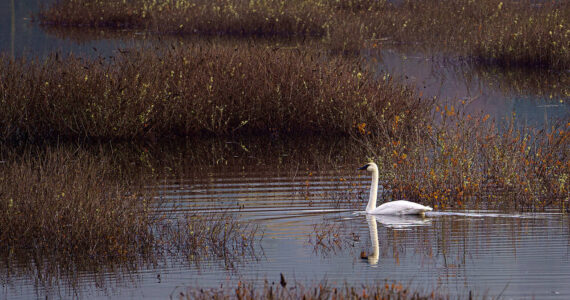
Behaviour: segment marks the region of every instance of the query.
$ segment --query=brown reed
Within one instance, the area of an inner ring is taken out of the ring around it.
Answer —
[[[101,157],[95,157],[81,151],[77,154],[71,152],[49,149],[38,155],[26,154],[20,157],[9,159],[0,165],[2,175],[0,177],[0,243],[2,248],[18,251],[27,251],[48,256],[53,254],[74,259],[89,258],[93,261],[106,261],[121,260],[138,256],[150,252],[157,237],[150,231],[154,220],[150,212],[151,197],[141,191],[127,189],[125,178],[116,178],[117,174],[110,168],[108,159]]]
[[[506,124],[499,125],[487,115],[474,116],[450,105],[436,106],[434,122],[427,124],[415,141],[407,136],[405,141],[399,136],[393,136],[388,143],[371,139],[365,142],[372,156],[376,157],[383,169],[381,173],[392,193],[386,197],[404,198],[432,205],[436,208],[494,209],[524,211],[541,211],[552,208],[565,212],[569,212],[569,202],[568,179],[570,175],[570,146],[570,123],[564,122],[541,130],[516,125],[514,118]]]
[[[115,158],[104,153],[94,154],[82,148],[47,147],[37,150],[25,150],[23,155],[11,150],[2,152],[5,158],[0,165],[0,236],[0,256],[9,261],[14,257],[27,257],[28,263],[44,265],[53,260],[59,265],[69,266],[68,271],[80,270],[87,266],[143,261],[153,261],[167,253],[182,257],[189,262],[197,264],[208,257],[220,261],[229,268],[233,267],[233,263],[256,255],[258,244],[264,234],[256,226],[238,221],[234,215],[226,212],[207,212],[182,214],[181,218],[161,211],[161,200],[152,191],[141,186],[154,182],[153,175],[148,178],[132,170],[128,171],[119,167]]]
[[[419,44],[432,48],[452,51],[484,63],[505,66],[543,67],[565,71],[570,64],[570,33],[569,29],[570,9],[565,1],[544,2],[487,0],[479,1],[458,0],[436,1],[421,1],[409,0],[397,3],[365,0],[335,1],[328,0],[314,1],[299,0],[291,1],[247,1],[227,0],[205,1],[174,0],[161,2],[142,0],[122,2],[96,0],[80,1],[67,0],[55,2],[40,12],[39,19],[44,25],[107,28],[131,28],[147,30],[160,33],[245,36],[316,37],[334,51],[357,53],[364,47],[385,47],[385,44]]]
[[[360,68],[357,62],[342,57],[326,57],[319,51],[299,51],[295,49],[274,49],[249,46],[231,47],[224,45],[207,46],[178,44],[167,48],[126,50],[111,59],[86,59],[70,56],[64,58],[54,55],[44,60],[11,59],[5,56],[0,57],[0,140],[34,142],[45,140],[151,140],[188,136],[273,135],[293,135],[315,133],[332,136],[347,135],[357,129],[355,124],[387,122],[399,117],[402,126],[409,128],[428,114],[431,104],[418,99],[412,90],[389,79],[377,80],[374,73]],[[370,132],[389,136],[390,132]]]
[[[175,296],[171,294],[171,299],[414,299],[418,300],[425,299],[448,299],[449,295],[444,295],[437,291],[430,291],[414,290],[398,282],[392,282],[386,281],[373,284],[354,285],[346,283],[344,284],[332,284],[325,281],[318,283],[312,283],[289,282],[282,274],[279,282],[269,282],[266,280],[263,286],[257,287],[252,283],[238,281],[237,287],[227,288],[222,287],[209,289],[201,288],[189,288],[185,291]],[[469,291],[469,299],[472,299],[472,293]]]

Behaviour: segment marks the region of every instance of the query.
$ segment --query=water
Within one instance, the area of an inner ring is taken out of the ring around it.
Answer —
[[[177,207],[173,218],[197,211],[209,211],[223,207],[235,214],[240,221],[257,223],[265,234],[256,257],[246,257],[229,270],[222,260],[209,259],[197,265],[169,260],[152,265],[136,265],[131,269],[124,267],[80,274],[74,289],[63,284],[45,288],[35,282],[33,276],[4,276],[2,296],[11,299],[47,295],[67,298],[73,295],[92,298],[163,298],[183,292],[189,287],[235,286],[239,280],[261,284],[265,280],[278,282],[282,272],[289,281],[316,282],[327,279],[329,284],[395,282],[426,290],[438,289],[453,296],[465,296],[470,290],[476,295],[502,296],[508,298],[568,299],[570,292],[570,224],[567,216],[554,213],[526,214],[511,214],[487,211],[450,211],[429,213],[426,218],[385,216],[372,218],[363,214],[369,178],[362,173],[360,177],[352,164],[331,169],[306,165],[297,169],[275,169],[268,166],[238,166],[225,168],[213,167],[190,173],[181,179],[165,179],[160,185],[148,187],[159,191],[167,205],[163,208]],[[316,241],[317,233],[325,236],[320,245]],[[361,258],[361,252],[365,252],[368,258]]]
[[[385,216],[378,217],[372,222],[362,212],[367,200],[358,191],[366,191],[369,177],[357,177],[352,165],[335,170],[306,171],[286,176],[267,167],[250,170],[219,170],[189,180],[182,185],[173,184],[165,193],[180,204],[193,210],[210,207],[212,200],[233,210],[243,220],[252,221],[263,227],[265,234],[262,244],[265,257],[239,267],[236,274],[229,275],[214,266],[212,271],[202,273],[189,271],[178,273],[179,280],[199,286],[219,287],[221,278],[230,285],[238,279],[253,281],[279,281],[279,274],[302,281],[315,281],[326,279],[330,283],[372,283],[388,279],[420,287],[442,289],[453,295],[464,295],[469,291],[496,296],[500,294],[508,298],[554,298],[565,299],[570,296],[570,238],[568,217],[557,214],[508,214],[486,211],[437,212],[429,213],[426,218]],[[325,233],[330,229],[330,235],[339,234],[338,238],[320,245],[315,243],[316,233]],[[377,259],[373,259],[375,245],[374,236],[378,237]],[[370,259],[362,259],[359,254],[364,250]]]
[[[566,120],[570,118],[569,100],[570,91],[568,87],[570,83],[569,78],[570,70],[559,72],[553,72],[537,70],[519,69],[503,70],[485,66],[475,66],[459,59],[440,53],[427,54],[411,51],[386,49],[379,52],[367,52],[371,65],[382,74],[386,73],[416,87],[421,96],[429,98],[436,97],[439,103],[451,105],[463,109],[469,113],[483,113],[488,114],[497,120],[508,121],[514,117],[519,124],[536,127],[547,126],[557,120]],[[457,99],[464,101],[465,105],[458,103]]]

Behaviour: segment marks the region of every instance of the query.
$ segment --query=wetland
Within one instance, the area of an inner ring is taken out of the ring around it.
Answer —
[[[29,0],[0,3],[0,247],[0,297],[14,299],[43,298],[159,298],[182,299],[223,298],[391,298],[414,299],[485,298],[566,299],[570,295],[569,142],[569,9],[566,1],[548,3],[450,0],[441,5],[418,1],[145,1],[55,1],[42,4]],[[380,166],[380,202],[405,198],[435,208],[424,217],[366,216],[364,212],[371,177],[355,169],[372,160]]]

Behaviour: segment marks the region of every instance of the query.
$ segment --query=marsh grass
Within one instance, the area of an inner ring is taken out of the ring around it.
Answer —
[[[246,282],[238,282],[237,287],[227,288],[214,288],[210,289],[198,288],[189,288],[185,291],[175,296],[171,294],[171,299],[419,299],[448,299],[449,297],[441,294],[437,291],[430,291],[414,290],[398,282],[390,282],[386,281],[381,283],[371,284],[355,285],[346,283],[342,284],[331,283],[324,281],[317,284],[312,283],[290,282],[281,273],[281,278],[278,283],[265,281],[264,286],[255,286],[254,284]]]
[[[216,35],[223,34],[249,36],[281,36],[285,37],[302,36],[322,36],[324,32],[323,24],[327,22],[328,15],[321,14],[317,7],[305,1],[237,1],[225,0],[205,1],[201,0],[195,1],[165,1],[161,2],[142,0],[122,2],[89,0],[85,1],[61,1],[41,10],[39,17],[40,21],[46,25],[72,26],[77,27],[116,28],[143,29],[161,33]]]
[[[235,263],[256,256],[260,250],[259,246],[263,233],[255,225],[238,221],[235,215],[223,212],[217,213],[183,214],[178,218],[159,209],[163,204],[153,191],[143,186],[151,183],[155,175],[148,176],[122,170],[114,157],[102,153],[94,154],[81,148],[71,149],[49,147],[41,150],[27,150],[22,154],[9,150],[3,152],[3,159],[0,166],[0,255],[3,269],[9,274],[19,273],[18,268],[24,268],[38,276],[40,286],[57,285],[58,279],[63,278],[73,286],[80,285],[79,274],[87,270],[94,273],[103,270],[118,268],[129,270],[150,266],[175,258],[198,265],[206,259],[220,263],[228,268],[233,268]]]
[[[323,220],[323,222],[313,224],[313,230],[308,239],[308,244],[313,247],[313,252],[325,256],[334,254],[345,248],[351,247],[355,247],[355,243],[360,240],[360,235],[356,232],[354,228],[349,228],[345,222],[336,222],[328,220]]]
[[[570,35],[568,28],[570,9],[563,3],[550,2],[537,5],[530,1],[509,1],[489,0],[481,1],[454,0],[450,1],[406,1],[398,5],[386,5],[369,13],[361,10],[357,13],[351,13],[361,22],[365,39],[372,39],[372,46],[382,46],[382,38],[389,38],[389,43],[419,43],[425,46],[443,50],[450,50],[467,56],[483,63],[504,66],[537,66],[562,70],[566,69],[570,63],[570,57],[567,51],[570,45]],[[335,38],[335,40],[348,40],[348,37]],[[381,39],[375,44],[373,39]]]
[[[570,33],[569,29],[570,9],[564,2],[548,2],[487,0],[474,2],[466,0],[432,1],[415,1],[411,0],[395,3],[384,1],[333,1],[329,0],[313,1],[298,0],[294,1],[236,1],[228,0],[206,1],[168,1],[160,2],[141,0],[124,2],[108,1],[67,1],[57,2],[42,10],[38,17],[43,24],[54,26],[90,27],[101,28],[137,28],[161,33],[248,36],[315,37],[321,40],[332,51],[346,53],[357,53],[364,47],[384,47],[386,43],[395,44],[420,44],[427,47],[456,52],[483,63],[504,66],[542,67],[561,70],[567,69],[570,64]]]
[[[209,258],[218,259],[223,262],[224,266],[229,269],[234,268],[236,263],[242,262],[245,259],[254,259],[258,258],[262,251],[257,247],[263,238],[263,232],[257,225],[250,223],[241,223],[236,220],[234,213],[227,211],[223,211],[218,213],[207,213],[197,212],[185,215],[182,219],[163,227],[165,239],[170,246],[168,250],[172,255],[184,257],[186,261],[188,261],[199,267],[201,262]]]
[[[72,56],[61,58],[57,55],[41,60],[12,59],[5,56],[0,58],[0,139],[9,142],[36,142],[44,140],[136,140],[153,141],[184,136],[285,135],[317,133],[331,136],[348,135],[357,129],[356,124],[378,125],[370,128],[382,128],[378,122],[388,122],[399,117],[403,127],[412,128],[414,122],[427,116],[430,104],[421,102],[412,90],[391,80],[377,80],[373,72],[361,69],[355,61],[337,57],[325,57],[321,52],[263,48],[251,46],[231,47],[220,45],[187,45],[179,44],[166,48],[126,50],[112,58],[84,59]],[[371,134],[391,134],[386,132],[371,132]],[[377,112],[382,112],[382,119],[376,117]]]
[[[0,178],[1,224],[0,239],[2,248],[31,251],[35,253],[56,254],[65,257],[76,257],[90,258],[95,261],[120,260],[148,253],[156,241],[150,227],[154,220],[149,209],[151,197],[141,191],[130,191],[124,178],[116,178],[117,174],[107,166],[109,162],[102,158],[95,158],[84,153],[74,154],[50,149],[38,156],[27,154],[15,161],[8,161],[1,165],[2,171]]]
[[[520,126],[512,119],[508,123],[499,125],[487,115],[471,115],[451,105],[436,106],[434,121],[426,126],[414,142],[406,142],[396,136],[388,143],[370,140],[365,143],[370,151],[381,162],[383,178],[392,192],[388,197],[409,199],[442,208],[497,209],[501,210],[538,211],[553,208],[567,212],[569,203],[568,179],[570,174],[569,152],[570,124],[561,122],[554,126],[540,130]]]

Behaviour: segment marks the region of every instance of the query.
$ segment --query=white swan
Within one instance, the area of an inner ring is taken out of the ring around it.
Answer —
[[[372,181],[370,190],[369,201],[366,207],[366,213],[376,215],[423,215],[427,211],[431,211],[433,208],[405,200],[400,200],[388,202],[376,207],[376,206],[379,172],[376,164],[372,162],[367,164],[357,170],[365,170],[372,173]]]

